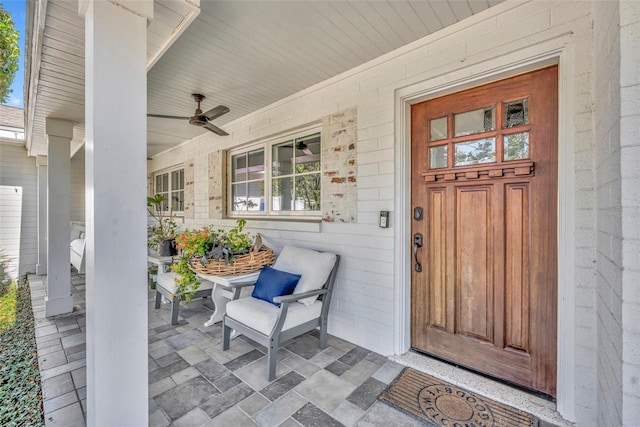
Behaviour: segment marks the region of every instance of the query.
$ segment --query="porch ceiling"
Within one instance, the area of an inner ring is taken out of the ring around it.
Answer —
[[[151,59],[148,75],[148,113],[184,116],[191,115],[195,106],[190,93],[201,93],[208,97],[203,104],[203,111],[222,103],[230,108],[231,112],[215,120],[215,124],[221,127],[265,106],[484,10],[503,0],[365,1],[218,1],[202,0],[200,14],[157,62]],[[44,118],[50,116],[78,122],[78,133],[74,141],[75,148],[82,142],[84,118],[84,19],[78,15],[77,1],[60,0],[30,2],[29,21],[41,10],[42,50],[38,58],[28,60],[35,74],[29,96],[35,103],[27,103],[27,109],[31,111],[33,127],[27,129],[27,145],[31,155],[46,155],[46,140],[44,132]],[[202,129],[177,120],[150,118],[148,122],[148,155],[152,156],[201,133]],[[184,2],[173,0],[156,0],[154,7],[155,17],[149,28],[149,56],[158,51],[158,40],[162,33],[171,33],[181,22],[178,18],[189,13]],[[38,37],[38,19],[27,28],[29,45]]]

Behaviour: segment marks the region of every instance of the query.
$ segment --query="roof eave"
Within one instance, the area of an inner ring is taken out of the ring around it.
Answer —
[[[42,52],[43,40],[47,6],[48,0],[36,0],[27,2],[26,36],[25,39],[25,79],[24,94],[25,106],[24,110],[25,118],[25,143],[28,155],[31,155],[33,126],[37,101],[37,97],[40,73],[40,64]]]

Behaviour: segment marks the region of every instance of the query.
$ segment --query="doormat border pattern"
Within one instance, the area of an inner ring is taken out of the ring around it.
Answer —
[[[533,415],[477,394],[438,378],[406,366],[378,397],[379,400],[424,423],[429,426],[440,427],[539,427],[539,419]]]

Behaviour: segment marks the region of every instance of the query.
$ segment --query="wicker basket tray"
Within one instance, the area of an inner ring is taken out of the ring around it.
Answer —
[[[241,255],[235,255],[231,263],[227,264],[223,261],[217,261],[211,258],[208,264],[203,265],[198,257],[193,257],[190,261],[191,269],[197,274],[223,276],[249,274],[260,270],[263,266],[267,265],[271,266],[275,261],[275,255],[272,249],[264,246],[257,252],[251,252]]]

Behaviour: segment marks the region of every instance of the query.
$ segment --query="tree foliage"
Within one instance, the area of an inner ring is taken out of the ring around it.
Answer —
[[[10,14],[0,5],[0,102],[3,103],[7,102],[8,96],[12,92],[11,87],[15,74],[18,69],[18,61],[20,56],[19,41],[19,33],[15,28],[13,20]]]

